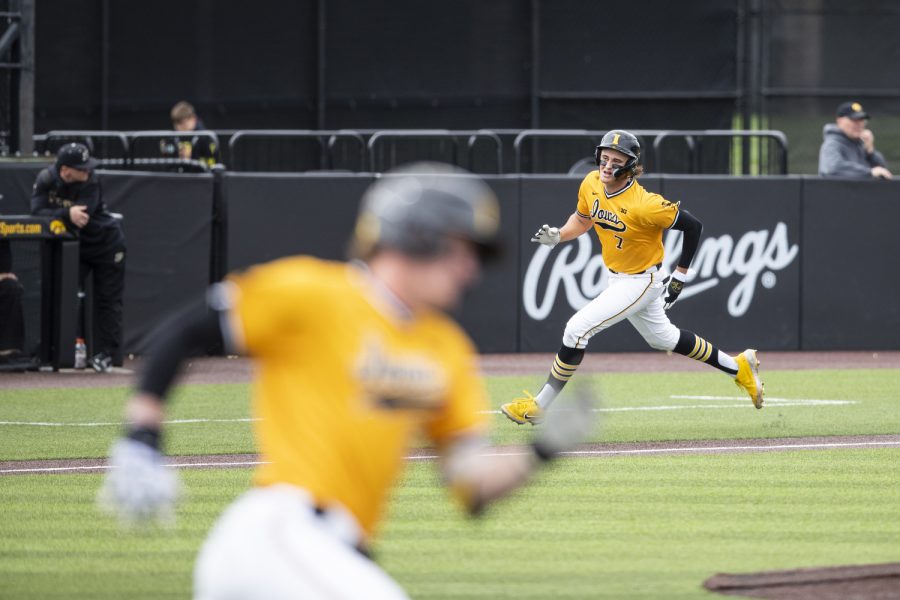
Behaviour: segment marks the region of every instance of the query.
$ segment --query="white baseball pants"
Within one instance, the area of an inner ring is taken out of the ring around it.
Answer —
[[[384,571],[354,548],[360,538],[358,526],[350,513],[338,511],[317,515],[310,497],[304,490],[290,485],[282,484],[249,491],[236,500],[221,516],[202,547],[194,570],[194,591],[196,600],[281,599],[356,600],[363,598],[377,600],[408,600],[408,596]]]
[[[665,351],[673,351],[678,341],[681,331],[670,322],[664,308],[665,287],[662,282],[663,276],[654,268],[645,273],[634,275],[609,273],[609,285],[602,293],[573,315],[567,323],[563,337],[563,344],[569,347],[585,349],[591,337],[625,319],[630,322],[652,348]]]

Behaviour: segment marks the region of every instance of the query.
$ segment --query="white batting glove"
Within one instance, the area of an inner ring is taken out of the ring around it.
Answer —
[[[128,438],[121,438],[111,446],[108,464],[110,468],[106,475],[97,499],[100,507],[106,511],[119,517],[122,522],[128,524],[155,520],[164,523],[172,523],[174,519],[174,507],[181,491],[180,479],[175,471],[164,466],[163,459],[159,451],[144,443]]]
[[[545,416],[536,433],[533,442],[533,447],[538,457],[544,460],[550,460],[559,454],[570,450],[586,440],[594,431],[599,420],[595,410],[598,403],[595,393],[583,384],[573,386],[575,393],[567,396],[563,402],[556,402],[545,411]]]
[[[560,233],[558,228],[544,224],[534,235],[531,239],[532,242],[536,242],[552,248],[560,242]]]

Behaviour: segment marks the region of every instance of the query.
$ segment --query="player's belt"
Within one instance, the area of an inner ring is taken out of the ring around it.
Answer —
[[[656,272],[660,270],[662,263],[659,263],[649,268],[637,273],[626,273],[632,275],[637,275]],[[614,274],[621,274],[618,272],[608,268],[608,271]]]
[[[315,505],[313,509],[316,516],[327,522],[334,533],[338,534],[338,537],[347,543],[362,555],[372,560],[372,553],[364,543],[353,539],[358,537],[351,532],[352,527],[345,522],[346,515],[339,511],[333,509]]]

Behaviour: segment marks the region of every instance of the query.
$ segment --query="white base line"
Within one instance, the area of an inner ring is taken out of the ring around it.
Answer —
[[[54,427],[93,427],[122,426],[124,422],[70,422],[66,423],[62,422],[32,422],[10,421],[0,421],[0,425],[18,425],[31,426]],[[251,422],[261,420],[257,418],[214,419],[206,419],[199,418],[195,419],[183,419],[163,421],[163,424],[185,424],[208,423],[228,423]]]
[[[677,404],[671,405],[637,406],[596,408],[592,411],[602,413],[643,411],[665,411],[699,409],[745,409],[753,406],[747,397],[710,396],[670,396],[674,399],[719,400],[735,400],[734,404]],[[765,406],[776,407],[783,407],[802,406],[806,407],[819,406],[833,406],[859,404],[859,401],[851,400],[799,399],[772,398],[765,398]],[[479,411],[483,414],[501,414],[500,410],[489,410],[487,411]]]
[[[594,456],[617,455],[639,455],[643,454],[707,452],[767,450],[814,449],[824,449],[839,448],[900,446],[900,441],[874,441],[870,442],[846,442],[799,444],[762,445],[727,446],[687,447],[672,447],[633,449],[572,451],[562,452],[562,456]],[[433,460],[440,457],[436,455],[406,457],[409,461],[426,460]],[[509,452],[503,453],[483,454],[483,456],[512,456],[528,454],[527,452]]]
[[[700,405],[696,404],[612,407],[594,409],[594,412],[604,413],[613,412],[690,410],[691,409],[745,409],[750,405],[748,397],[742,396],[710,396],[688,395],[671,395],[670,399],[719,400],[732,400],[735,404],[710,404]],[[772,397],[765,400],[766,404],[770,406],[786,407],[791,406],[830,406],[858,404],[856,400],[794,399]],[[123,422],[36,422],[14,421],[0,421],[0,426],[72,427],[120,427]],[[260,421],[257,418],[209,419],[198,418],[169,420],[162,422],[168,425],[210,423],[239,423]],[[499,410],[479,411],[479,414],[502,414]]]
[[[98,464],[91,466],[51,467],[39,468],[10,469],[0,470],[0,474],[23,473],[43,473],[56,472],[79,471],[105,471],[113,468],[103,464]],[[181,463],[173,463],[167,464],[164,466],[175,468],[206,467],[226,467],[230,466],[243,467],[254,466],[268,464],[268,461],[236,461],[233,462]]]
[[[831,442],[796,444],[724,446],[689,447],[665,447],[653,448],[567,451],[560,454],[566,456],[604,456],[673,453],[691,453],[766,450],[823,449],[881,447],[900,447],[900,441]],[[75,471],[107,471],[109,466],[100,464],[92,466],[54,467],[11,469],[0,470],[0,474],[11,473],[41,473]],[[270,464],[266,461],[234,461],[230,462],[172,463],[165,465],[172,468],[228,467],[244,467]],[[421,461],[438,459],[439,455],[406,456],[407,461]],[[507,452],[503,453],[486,453],[481,456],[514,456],[528,454],[527,452]]]

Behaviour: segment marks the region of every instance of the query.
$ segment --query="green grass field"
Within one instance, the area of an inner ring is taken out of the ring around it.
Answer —
[[[577,458],[563,460],[476,522],[465,519],[440,486],[432,463],[413,462],[395,493],[376,551],[380,563],[416,598],[714,598],[699,587],[713,573],[900,561],[900,447],[884,449],[805,450],[773,453]],[[183,470],[188,498],[179,510],[175,529],[121,531],[116,522],[96,512],[93,501],[101,476],[93,474],[0,476],[0,598],[188,598],[193,556],[218,513],[250,484],[249,469]],[[614,441],[745,438],[900,433],[898,370],[838,371],[773,371],[765,374],[770,405],[757,412],[728,379],[716,374],[611,374],[590,378],[604,396],[600,441]],[[0,460],[102,456],[116,435],[126,389],[0,391]],[[182,388],[172,405],[169,418],[199,421],[170,424],[166,448],[173,454],[253,452],[245,385],[199,385]],[[490,377],[489,388],[494,408],[524,387],[537,388],[543,377]],[[493,414],[495,442],[525,442],[532,431]]]

